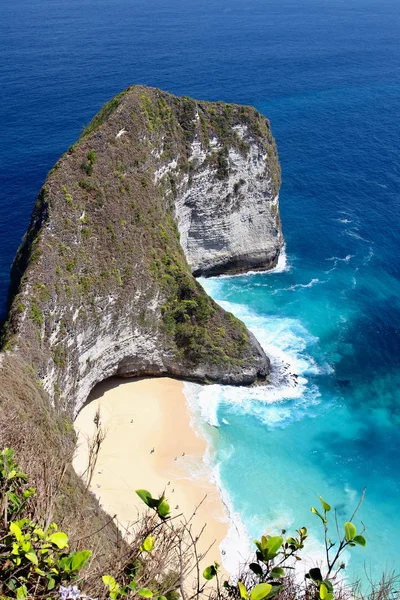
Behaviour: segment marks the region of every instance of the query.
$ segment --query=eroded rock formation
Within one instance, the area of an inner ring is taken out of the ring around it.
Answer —
[[[81,407],[94,385],[109,376],[169,375],[194,380],[246,385],[269,376],[269,361],[254,337],[237,318],[221,309],[204,291],[193,276],[274,267],[283,243],[279,219],[278,200],[280,173],[275,144],[267,120],[251,107],[194,101],[140,86],[133,86],[104,106],[77,143],[59,161],[49,175],[37,201],[32,220],[13,267],[11,305],[3,348],[26,362],[55,405],[74,414]]]

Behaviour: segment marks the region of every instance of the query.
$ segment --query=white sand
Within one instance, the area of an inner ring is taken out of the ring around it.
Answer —
[[[167,378],[122,381],[118,379],[109,380],[97,386],[90,402],[80,412],[75,422],[78,439],[77,452],[74,462],[75,470],[82,475],[88,464],[88,438],[94,434],[93,417],[100,407],[102,425],[106,432],[106,438],[102,445],[90,489],[98,497],[103,508],[111,515],[116,514],[122,527],[126,528],[137,519],[138,512],[146,508],[135,492],[137,488],[147,489],[154,497],[164,492],[171,507],[172,516],[182,513],[189,519],[197,505],[207,496],[193,518],[193,530],[196,535],[207,524],[199,542],[199,550],[203,552],[214,543],[203,562],[202,567],[215,561],[221,562],[219,545],[227,535],[229,522],[227,512],[221,500],[218,489],[212,481],[212,475],[202,459],[206,450],[206,443],[191,427],[188,409],[181,382]]]

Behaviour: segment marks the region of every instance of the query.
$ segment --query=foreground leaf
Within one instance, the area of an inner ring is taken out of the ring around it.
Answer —
[[[366,541],[364,537],[365,536],[360,535],[356,535],[353,539],[352,541],[359,545],[364,546],[362,547],[366,546]]]
[[[317,515],[323,522],[324,523],[326,523],[326,519],[314,508],[316,507],[311,507],[311,511],[312,513]]]
[[[157,511],[160,517],[164,519],[169,516],[170,511],[170,507],[167,501],[166,500],[162,500],[162,501],[159,505]]]
[[[258,563],[251,563],[249,566],[249,567],[256,575],[261,576],[263,575],[263,571],[261,567]]]
[[[274,578],[279,578],[285,575],[284,569],[278,567],[274,567],[271,572],[271,576]]]
[[[136,489],[136,493],[147,506],[150,506],[150,502],[149,502],[152,498],[151,494],[147,490],[141,489],[137,490]]]
[[[354,537],[355,537],[357,532],[356,528],[354,524],[350,522],[346,522],[344,525],[345,536],[347,541],[352,541]]]
[[[323,507],[323,509],[327,512],[329,512],[331,510],[331,506],[327,503],[325,502],[321,496],[319,496],[319,498]]]
[[[328,594],[328,592],[327,588],[324,583],[321,583],[319,590],[319,595],[321,600],[325,600]]]
[[[61,532],[57,532],[51,535],[50,535],[48,539],[50,543],[51,543],[55,545],[60,549],[64,549],[64,548],[68,547],[68,537],[65,533]]]
[[[278,551],[281,546],[283,542],[283,538],[280,536],[276,536],[269,538],[267,542],[267,547],[266,545],[269,554],[274,554]]]
[[[143,549],[147,552],[149,553],[154,549],[155,541],[153,536],[150,535],[144,540],[143,545]]]
[[[14,535],[17,541],[20,541],[22,537],[22,532],[20,528],[16,523],[12,522],[9,527],[9,531]]]
[[[204,570],[203,575],[204,579],[209,580],[216,576],[217,572],[215,567],[214,565],[210,565]]]
[[[90,557],[92,553],[89,549],[84,551],[78,552],[73,556],[71,563],[71,570],[74,571],[79,571],[85,565],[87,561]]]
[[[247,600],[248,595],[247,592],[246,588],[243,584],[243,583],[239,581],[238,583],[239,593],[240,591],[240,596],[243,600]]]
[[[38,558],[35,552],[34,551],[30,551],[25,554],[25,557],[36,566],[38,566]]]
[[[267,583],[262,583],[257,585],[253,588],[253,589],[250,594],[250,600],[262,600],[268,596],[272,589],[272,585],[271,585]]]
[[[308,573],[306,576],[306,577],[311,579],[316,582],[321,582],[323,578],[321,572],[319,568],[312,568]]]

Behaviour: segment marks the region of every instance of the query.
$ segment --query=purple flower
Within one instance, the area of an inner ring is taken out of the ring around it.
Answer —
[[[60,586],[58,592],[59,596],[59,600],[80,600],[81,596],[81,592],[80,591],[76,585],[72,586],[67,586],[69,587]]]

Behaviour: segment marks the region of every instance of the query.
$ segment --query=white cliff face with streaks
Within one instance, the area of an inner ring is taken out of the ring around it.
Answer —
[[[187,178],[181,184],[175,206],[181,244],[194,275],[217,275],[223,273],[236,273],[251,270],[266,270],[276,265],[283,243],[283,239],[279,216],[278,195],[274,193],[268,168],[268,157],[248,131],[247,127],[243,126],[236,129],[241,138],[250,146],[246,155],[234,148],[230,148],[226,156],[227,166],[227,175],[223,178],[217,177],[217,167],[208,161],[209,154],[202,147],[199,140],[192,142],[192,153],[189,160],[195,166],[191,179]],[[222,147],[214,142],[212,152],[221,151]]]

